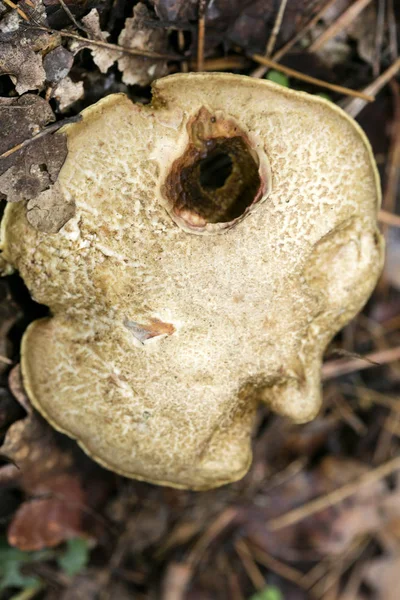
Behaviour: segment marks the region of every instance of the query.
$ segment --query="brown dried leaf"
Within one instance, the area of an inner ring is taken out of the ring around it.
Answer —
[[[92,45],[82,41],[77,42],[72,42],[70,46],[71,49],[75,54],[84,48],[88,48],[91,52],[94,61],[102,73],[106,73],[113,63],[119,58],[121,53],[111,50]],[[100,19],[97,9],[92,9],[86,16],[82,18],[82,22],[88,32],[94,40],[103,41],[107,41],[110,35],[108,32],[103,32],[100,27]]]
[[[198,0],[151,0],[157,14],[162,19],[174,22],[182,22],[196,19],[198,14]]]
[[[0,74],[9,75],[16,86],[17,93],[22,94],[30,90],[41,89],[44,85],[46,77],[42,62],[42,56],[61,43],[60,35],[56,33],[49,33],[32,28],[27,28],[25,20],[15,13],[5,15],[0,24]],[[46,24],[46,14],[41,0],[30,0],[30,2],[21,6],[33,23]]]
[[[74,82],[68,77],[66,77],[53,89],[53,96],[58,102],[60,111],[63,111],[69,107],[75,102],[81,98],[84,94],[84,84],[82,81]]]
[[[76,476],[63,473],[37,485],[35,492],[49,497],[35,499],[30,501],[24,502],[16,512],[8,529],[8,543],[24,551],[39,550],[48,547],[54,547],[71,537],[82,535],[82,505],[85,498],[80,482]]]
[[[74,59],[73,54],[61,46],[59,46],[47,54],[46,55],[43,60],[43,66],[45,70],[47,82],[58,83],[64,79],[68,74],[73,64]]]
[[[153,29],[146,26],[145,21],[150,18],[150,13],[144,3],[141,2],[133,8],[133,17],[126,19],[125,26],[120,35],[118,41],[119,45],[135,49],[156,52],[160,53],[165,52],[168,42],[168,35],[165,29]],[[125,84],[146,86],[154,80],[167,74],[168,70],[166,62],[143,57],[137,57],[129,55],[125,55],[118,59],[118,67],[122,74],[122,79]]]
[[[44,84],[46,77],[45,71],[42,64],[42,59],[41,55],[36,53],[29,47],[22,47],[18,44],[4,43],[0,45],[0,74],[6,74],[11,76],[18,94],[23,94],[30,90],[41,89]]]
[[[21,149],[14,152],[6,158],[0,159],[0,193],[4,194],[11,203],[23,200],[32,200],[51,187],[57,180],[58,175],[67,155],[67,142],[64,134],[56,133],[40,137]],[[54,115],[48,103],[40,97],[33,96],[29,94],[18,99],[5,98],[0,100],[0,153],[7,151],[37,134],[43,126],[54,119]],[[52,219],[52,231],[62,220],[59,207],[57,213]],[[54,196],[56,206],[65,205],[61,200],[61,194],[59,190]],[[71,214],[71,205],[68,209],[64,214]],[[40,197],[38,204],[43,204],[44,200]]]
[[[36,134],[47,124],[55,120],[54,114],[49,104],[41,97],[31,94],[27,94],[19,98],[0,98],[0,155],[20,143]],[[0,159],[0,175],[13,165],[18,155],[16,154],[4,159]]]
[[[56,233],[75,215],[75,203],[66,200],[58,183],[56,183],[48,189],[44,191],[28,202],[27,209],[27,220],[37,230],[47,233]]]

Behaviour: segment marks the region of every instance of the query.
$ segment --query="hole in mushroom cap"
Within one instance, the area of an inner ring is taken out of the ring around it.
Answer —
[[[213,151],[205,158],[200,161],[200,186],[206,190],[208,189],[215,190],[224,186],[228,178],[232,172],[232,160],[230,156],[217,148],[217,149]]]
[[[174,165],[166,182],[166,190],[172,205],[174,214],[181,218],[192,226],[203,226],[209,223],[228,223],[242,216],[245,212],[255,201],[260,190],[261,182],[258,163],[255,156],[242,136],[238,135],[233,137],[216,137],[203,140],[199,143],[189,145],[185,153]]]

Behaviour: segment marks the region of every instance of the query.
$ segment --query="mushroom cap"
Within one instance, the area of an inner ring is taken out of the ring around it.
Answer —
[[[258,402],[267,402],[273,410],[300,423],[312,419],[321,407],[320,370],[323,350],[336,332],[360,310],[372,291],[382,267],[383,244],[375,222],[380,200],[379,179],[369,143],[358,125],[336,106],[321,98],[289,90],[269,82],[230,74],[194,73],[169,76],[154,83],[151,105],[134,104],[123,94],[109,96],[82,112],[82,121],[66,126],[69,153],[57,180],[67,203],[75,202],[76,214],[56,233],[43,233],[30,225],[22,204],[8,204],[2,226],[3,257],[18,269],[35,300],[50,307],[51,317],[33,322],[23,336],[22,369],[25,386],[33,404],[54,427],[72,437],[99,463],[125,476],[180,488],[207,489],[237,480],[245,474],[251,462],[251,431]]]

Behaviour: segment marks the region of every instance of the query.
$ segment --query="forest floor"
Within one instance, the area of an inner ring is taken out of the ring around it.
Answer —
[[[151,80],[170,73],[194,71],[223,71],[263,77],[290,88],[324,96],[354,116],[370,139],[382,180],[383,204],[378,218],[388,246],[384,272],[367,306],[334,340],[326,352],[323,369],[323,407],[317,419],[305,425],[296,425],[260,407],[253,435],[254,461],[243,480],[216,490],[199,493],[158,487],[117,476],[94,463],[68,438],[56,432],[32,410],[21,383],[19,364],[21,338],[28,324],[48,311],[33,301],[17,273],[0,280],[0,568],[0,598],[20,600],[126,600],[398,600],[400,594],[400,117],[399,54],[400,8],[395,0],[131,0],[0,0],[0,197],[10,200],[14,190],[1,176],[13,166],[16,179],[34,162],[36,143],[18,146],[41,132],[52,131],[107,94],[122,91],[137,102],[149,102]],[[17,118],[10,117],[10,105],[20,107]],[[370,103],[361,94],[374,97]]]

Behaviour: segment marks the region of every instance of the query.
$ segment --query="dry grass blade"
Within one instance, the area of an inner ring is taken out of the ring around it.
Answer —
[[[341,31],[350,25],[359,14],[370,4],[372,0],[355,0],[343,14],[333,23],[310,45],[309,50],[311,52],[315,52],[321,48],[330,40],[336,36]]]
[[[327,362],[322,367],[322,380],[324,381],[347,374],[373,367],[388,364],[394,361],[400,360],[400,346],[398,347],[376,351],[359,358],[353,358],[348,360],[342,359]]]
[[[359,477],[355,480],[340,487],[325,495],[318,497],[311,501],[280,516],[267,521],[267,526],[270,530],[274,531],[296,524],[304,519],[341,502],[356,493],[360,488],[376,482],[382,479],[400,469],[400,456],[397,456],[374,469],[372,469]]]
[[[250,56],[254,61],[283,73],[289,76],[323,88],[329,89],[335,92],[360,98],[368,102],[374,101],[374,97],[365,93],[354,90],[341,86],[329,83],[319,79],[312,77],[290,68],[281,65],[275,61],[258,54],[254,54]]]

